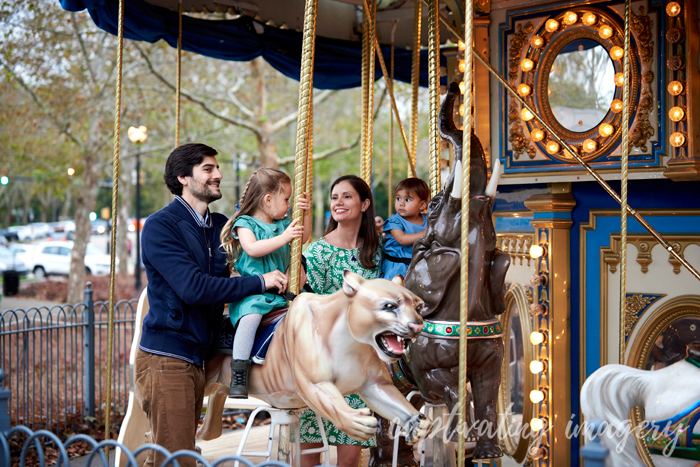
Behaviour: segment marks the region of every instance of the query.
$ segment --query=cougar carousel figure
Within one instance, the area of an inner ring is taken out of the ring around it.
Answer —
[[[501,325],[496,316],[505,312],[505,278],[511,258],[496,248],[496,235],[491,215],[499,176],[500,165],[497,159],[489,182],[482,146],[475,134],[471,135],[469,225],[468,329],[460,330],[460,297],[462,158],[462,133],[453,122],[454,101],[459,94],[459,86],[452,82],[440,112],[440,135],[453,145],[455,163],[443,190],[433,198],[428,208],[428,223],[426,235],[414,243],[411,263],[406,274],[405,286],[425,302],[425,306],[420,313],[425,320],[423,331],[416,341],[410,345],[406,355],[393,366],[394,382],[406,393],[416,386],[425,400],[433,404],[446,404],[450,414],[456,414],[458,401],[459,333],[466,331],[468,337],[467,352],[468,365],[467,376],[471,386],[474,409],[474,427],[484,422],[490,428],[478,438],[472,456],[476,460],[503,456],[496,438],[497,418],[496,403],[500,384],[502,359],[504,354]],[[370,465],[377,466],[391,465],[391,450],[379,445]],[[448,431],[449,440],[457,441],[457,416],[453,416]],[[412,453],[399,455],[400,465],[411,465]],[[378,436],[378,444],[389,436]]]

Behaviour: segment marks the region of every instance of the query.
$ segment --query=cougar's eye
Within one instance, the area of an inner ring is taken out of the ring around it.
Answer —
[[[392,312],[396,312],[397,308],[398,308],[396,304],[389,302],[387,303],[385,303],[382,308],[383,308],[384,311]]]

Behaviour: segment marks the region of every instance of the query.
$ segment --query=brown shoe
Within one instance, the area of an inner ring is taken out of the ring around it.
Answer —
[[[251,362],[250,360],[231,360],[232,379],[229,393],[229,397],[241,399],[244,399],[248,397],[248,385]]]

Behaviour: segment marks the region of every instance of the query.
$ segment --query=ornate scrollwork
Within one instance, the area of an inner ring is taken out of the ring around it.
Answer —
[[[636,262],[640,264],[642,273],[646,274],[652,261],[652,248],[656,244],[654,238],[650,235],[636,235],[628,236],[628,243],[634,245],[637,251]],[[620,260],[620,234],[615,234],[610,236],[610,246],[606,248],[601,248],[604,262],[609,266],[611,273],[615,273]],[[693,235],[684,235],[669,235],[665,236],[676,252],[682,256],[685,249],[691,244],[700,245],[700,238],[697,234]],[[674,274],[680,274],[681,270],[681,264],[673,255],[669,254],[669,262],[673,267]]]
[[[632,12],[631,19],[631,27],[637,36],[639,53],[642,60],[643,66],[646,70],[643,76],[640,102],[639,104],[636,118],[637,122],[630,134],[630,143],[632,148],[638,148],[644,153],[648,153],[647,142],[655,133],[655,129],[650,122],[649,116],[654,106],[654,97],[651,84],[654,80],[654,73],[650,71],[653,60],[654,52],[654,44],[652,32],[653,22],[649,16],[645,14],[645,8],[640,6],[638,15]]]
[[[510,127],[508,140],[511,144],[513,155],[517,160],[522,153],[527,153],[530,158],[534,158],[536,153],[535,148],[530,145],[530,140],[526,135],[522,127],[516,99],[510,97],[508,116]],[[511,84],[516,85],[518,79],[522,48],[529,42],[529,35],[533,32],[534,28],[530,21],[523,25],[517,24],[516,31],[513,35],[509,49],[509,71],[508,76]]]
[[[650,306],[661,298],[665,296],[665,294],[633,294],[627,294],[626,299],[625,322],[625,340],[627,341],[644,311],[646,311]]]

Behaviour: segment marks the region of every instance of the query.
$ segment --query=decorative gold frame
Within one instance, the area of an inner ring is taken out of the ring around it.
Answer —
[[[534,357],[533,347],[530,343],[529,338],[530,334],[533,330],[529,312],[532,294],[519,284],[515,284],[508,291],[506,295],[506,311],[500,318],[504,331],[503,335],[504,343],[504,358],[502,364],[502,375],[497,408],[499,414],[504,414],[509,405],[511,381],[508,366],[510,349],[509,342],[511,329],[509,325],[512,315],[511,311],[514,304],[520,317],[522,328],[522,336],[524,345],[523,352],[525,365],[523,419],[523,425],[527,424],[533,416],[533,404],[529,398],[529,394],[535,387],[535,377],[531,375],[527,367]],[[529,440],[522,435],[528,430],[520,430],[520,437],[516,439],[509,437],[509,428],[506,424],[501,442],[502,449],[517,462],[520,463],[524,461],[528,453]],[[508,423],[505,416],[502,423]]]
[[[644,369],[652,348],[659,335],[671,324],[680,319],[690,317],[700,317],[700,295],[683,295],[671,299],[652,312],[651,316],[644,324],[632,343],[627,360],[627,365],[639,369]],[[651,457],[642,437],[636,437],[638,451],[646,467],[655,467]],[[643,421],[643,410],[638,407],[630,411],[632,426],[639,426]]]

